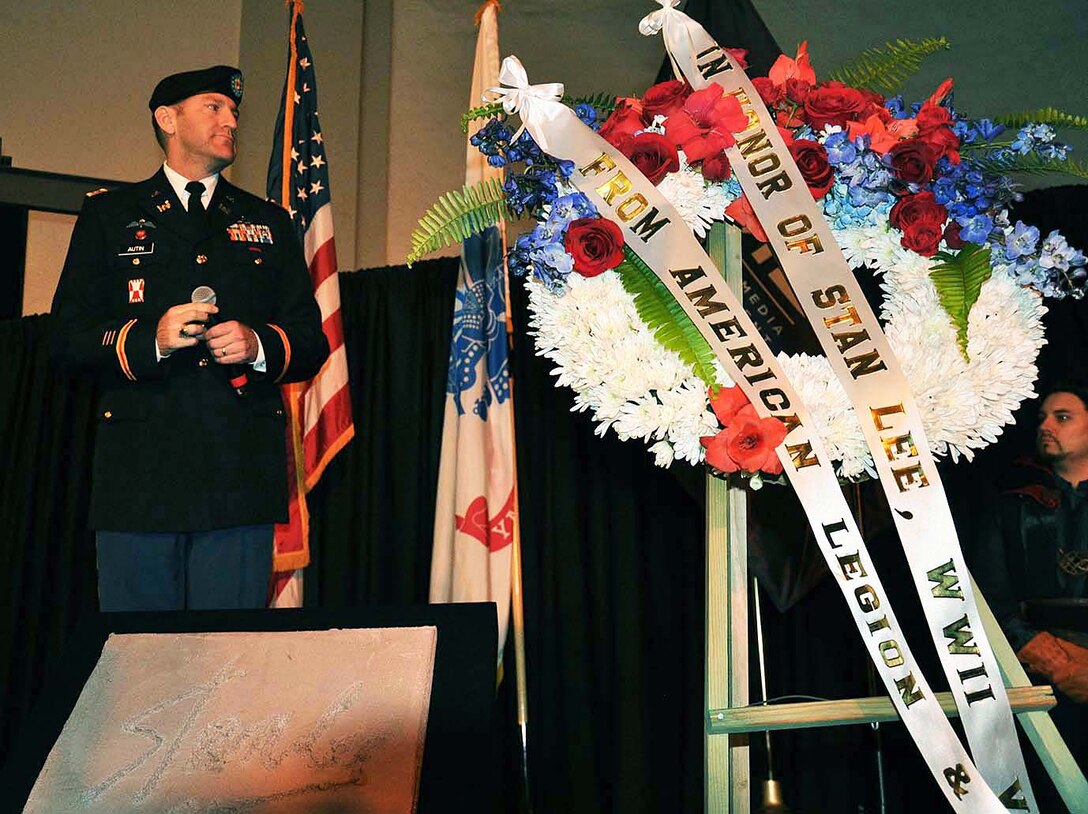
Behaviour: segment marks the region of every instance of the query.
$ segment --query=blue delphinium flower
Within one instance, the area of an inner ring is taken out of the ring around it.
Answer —
[[[583,123],[595,130],[599,129],[598,115],[596,109],[591,105],[587,103],[580,103],[574,106],[574,112]]]
[[[963,216],[955,218],[957,222],[961,227],[960,238],[964,241],[983,245],[987,243],[994,226],[992,218],[984,214],[976,214],[972,216]]]
[[[1008,260],[1013,260],[1030,255],[1034,252],[1039,238],[1039,231],[1037,227],[1028,226],[1021,221],[1017,221],[1014,227],[1005,235],[1005,254]]]
[[[986,118],[975,120],[974,124],[980,137],[987,142],[991,142],[1005,131],[1005,126]]]
[[[906,110],[902,95],[895,95],[886,99],[885,103],[885,107],[891,114],[894,118],[899,119],[908,118],[911,114]]]
[[[1030,124],[1020,129],[1015,140],[1011,143],[1011,149],[1022,155],[1026,155],[1044,145],[1051,144],[1056,136],[1054,129],[1048,125],[1042,124]]]
[[[529,233],[522,233],[507,252],[507,264],[510,272],[517,276],[524,276],[530,272],[532,264],[530,256],[531,240]]]
[[[1074,267],[1084,266],[1086,262],[1085,254],[1069,246],[1065,237],[1055,229],[1045,238],[1040,246],[1040,252],[1039,265],[1046,269],[1058,269],[1064,271]]]
[[[552,206],[548,216],[548,222],[561,225],[563,229],[573,220],[592,216],[596,214],[596,209],[585,194],[579,192],[569,194],[558,197]]]

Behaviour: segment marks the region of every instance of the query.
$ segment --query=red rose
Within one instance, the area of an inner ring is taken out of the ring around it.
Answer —
[[[923,223],[913,226],[902,234],[901,244],[906,248],[924,257],[932,257],[938,250],[943,234],[943,230],[940,225],[935,225],[927,223]]]
[[[671,80],[656,84],[647,90],[642,98],[643,111],[645,120],[652,121],[654,116],[659,115],[667,117],[683,106],[684,102],[693,91],[686,81],[676,80]]]
[[[643,132],[629,139],[620,150],[628,157],[650,182],[656,185],[668,174],[679,170],[679,160],[677,150],[665,136],[651,132]]]
[[[954,220],[951,220],[945,225],[943,238],[950,249],[960,249],[964,247],[965,243],[960,236],[961,228],[960,224]]]
[[[924,141],[918,137],[904,140],[892,146],[886,155],[886,160],[897,178],[907,183],[927,183],[932,180],[934,167],[938,157],[937,153]]]
[[[748,120],[735,96],[723,95],[723,89],[718,84],[713,84],[689,95],[682,108],[669,117],[665,124],[666,135],[678,148],[683,149],[689,162],[697,162],[714,155],[736,143],[733,134],[747,129]]]
[[[739,410],[725,429],[714,436],[709,436],[699,439],[706,450],[707,464],[720,471],[731,472],[741,469],[750,472],[763,471],[769,474],[778,474],[782,472],[782,466],[774,451],[787,435],[786,425],[780,420],[772,417],[761,418],[750,403]]]
[[[868,105],[867,109],[862,112],[862,118],[866,118],[871,115],[878,115],[886,122],[891,122],[892,116],[885,106],[885,98],[876,92],[862,88],[859,91],[866,100]]]
[[[731,167],[725,153],[721,152],[714,156],[704,159],[700,168],[704,179],[711,182],[722,182],[728,180],[731,175]]]
[[[785,97],[784,86],[775,84],[769,77],[756,77],[751,80],[753,85],[766,105],[771,108]]]
[[[834,180],[834,175],[828,160],[826,149],[818,142],[806,139],[796,139],[789,144],[789,151],[797,164],[806,183],[814,198],[818,200],[826,194],[833,184]]]
[[[874,94],[861,91],[836,81],[829,81],[820,84],[811,89],[805,99],[804,108],[808,122],[814,130],[819,131],[829,124],[843,126],[849,121],[859,121],[874,113]]]
[[[613,112],[599,128],[599,135],[611,144],[619,149],[638,131],[645,127],[642,117],[642,105],[638,100],[625,98],[620,100]]]
[[[812,89],[812,84],[802,79],[795,78],[791,78],[786,81],[784,88],[786,98],[796,104],[803,106],[805,101]]]
[[[568,225],[564,240],[564,246],[574,260],[574,270],[586,277],[593,277],[616,267],[624,258],[624,239],[619,226],[610,220],[602,218],[581,218],[573,221]]]
[[[944,231],[943,226],[947,216],[947,211],[943,205],[937,203],[932,192],[925,191],[916,194],[903,196],[892,208],[889,214],[889,222],[902,232],[901,245],[923,256],[931,256],[937,252]]]

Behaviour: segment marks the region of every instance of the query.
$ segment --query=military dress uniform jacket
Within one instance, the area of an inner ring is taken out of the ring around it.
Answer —
[[[287,520],[285,414],[278,385],[312,378],[329,355],[301,246],[285,211],[219,179],[203,227],[194,230],[162,169],[148,181],[88,197],[76,224],[52,309],[54,357],[70,370],[98,376],[100,394],[89,525],[96,530],[143,532],[190,532]],[[159,319],[169,307],[191,301],[193,289],[204,284],[216,291],[219,321],[237,320],[256,331],[265,352],[266,370],[263,374],[246,365],[249,382],[246,396],[238,396],[230,384],[228,369],[211,360],[204,342],[157,361],[155,335]]]

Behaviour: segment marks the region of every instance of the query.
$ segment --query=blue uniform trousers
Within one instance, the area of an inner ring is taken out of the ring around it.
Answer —
[[[101,531],[96,534],[100,610],[105,611],[156,611],[189,609],[208,610],[266,608],[272,567],[273,525],[263,524],[203,532],[183,533],[144,533]]]

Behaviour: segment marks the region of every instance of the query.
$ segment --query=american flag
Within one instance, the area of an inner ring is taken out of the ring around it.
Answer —
[[[302,245],[330,349],[330,357],[312,381],[283,387],[290,418],[288,429],[289,523],[276,525],[274,569],[276,573],[274,606],[301,604],[301,585],[296,571],[309,563],[307,492],[316,484],[329,461],[354,436],[342,322],[326,151],[318,115],[318,101],[314,65],[302,20],[302,2],[293,0],[291,10],[287,74],[275,129],[267,182],[267,197],[289,211]]]

